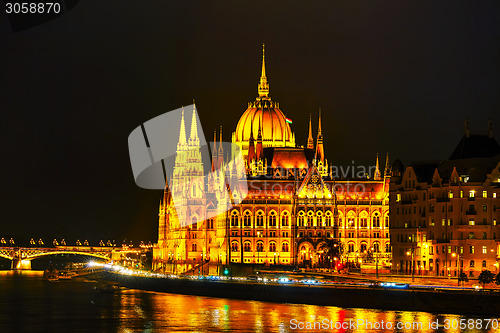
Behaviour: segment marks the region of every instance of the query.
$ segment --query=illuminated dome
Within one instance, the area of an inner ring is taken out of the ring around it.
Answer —
[[[238,144],[246,155],[248,151],[249,141],[252,135],[254,140],[257,140],[259,129],[261,130],[262,142],[263,147],[295,147],[295,136],[284,114],[279,107],[279,103],[273,102],[269,96],[269,86],[265,71],[264,49],[263,51],[262,71],[258,91],[259,95],[255,101],[248,104],[248,107],[239,120],[232,139],[233,143]]]

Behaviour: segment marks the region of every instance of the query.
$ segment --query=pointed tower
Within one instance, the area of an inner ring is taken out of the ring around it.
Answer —
[[[318,161],[324,162],[324,153],[323,138],[321,126],[321,108],[319,111],[319,118],[318,129],[317,140],[315,158]]]
[[[184,109],[182,108],[181,118],[180,131],[179,138],[177,146],[177,150],[186,150],[187,148],[186,132],[185,127],[184,113]]]
[[[249,142],[248,159],[248,163],[251,163],[252,160],[255,159],[256,154],[255,153],[255,145],[254,143],[253,130],[251,126],[251,130]]]
[[[374,176],[374,180],[381,180],[381,175],[379,165],[379,157],[377,152],[376,163],[376,164]]]
[[[310,114],[309,131],[307,143],[307,148],[310,149],[314,149],[314,140],[312,134],[312,123],[311,114]]]
[[[387,151],[386,160],[384,171],[385,176],[390,176],[391,170],[390,171],[389,160],[389,155]]]
[[[269,91],[269,85],[267,81],[266,73],[265,68],[265,44],[263,44],[262,55],[262,65],[260,81],[258,85],[258,93],[260,98],[264,99],[268,99]]]
[[[214,131],[214,142],[213,140],[212,154],[211,167],[212,173],[217,167],[216,165],[217,161],[217,152],[216,135],[216,131]]]
[[[256,159],[259,160],[263,158],[263,150],[262,139],[261,122],[259,118],[259,128],[257,137],[256,154]]]
[[[219,146],[218,151],[218,167],[221,168],[224,161],[224,153],[223,146],[222,141],[223,143],[222,134],[222,126],[220,126]]]
[[[198,133],[196,111],[195,105],[193,103],[193,109],[191,125],[190,136],[188,144],[193,147],[199,147],[200,143]]]

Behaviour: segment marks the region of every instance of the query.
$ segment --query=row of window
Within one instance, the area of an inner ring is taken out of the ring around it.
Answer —
[[[396,202],[399,202],[403,200],[418,200],[418,195],[416,194],[411,194],[403,195],[399,193],[397,193],[396,198]],[[475,198],[476,196],[477,191],[475,190],[469,190],[468,193],[468,198]],[[452,191],[448,191],[447,193],[447,197],[451,199],[454,198],[454,192]],[[488,198],[488,191],[484,190],[482,192],[482,198]],[[435,199],[435,193],[431,192],[429,194],[429,199]],[[460,198],[464,198],[464,191],[460,189],[459,196]],[[497,193],[493,192],[491,196],[493,198],[497,198]],[[422,198],[425,202],[426,198],[426,193],[424,191]],[[408,185],[407,181],[405,185]],[[413,186],[414,188],[414,182],[413,184],[412,188]]]
[[[412,214],[412,207],[402,207],[401,210],[401,214],[403,215],[407,215]],[[475,214],[476,212],[475,205],[472,204],[468,206],[468,211],[467,209],[466,214]],[[425,207],[419,206],[418,213],[421,214],[425,214]],[[454,210],[453,205],[449,203],[448,208],[448,212],[453,212]],[[435,212],[435,206],[430,204],[429,208],[429,212]],[[487,205],[482,205],[482,211],[487,213],[488,209]],[[415,205],[413,208],[413,214],[417,214],[417,208]],[[399,207],[396,207],[396,214],[398,215],[400,212]],[[492,208],[493,212],[496,212],[496,205],[493,205]],[[445,212],[445,206],[444,204],[441,208],[442,212]],[[463,211],[463,205],[460,205],[460,211]]]
[[[247,241],[243,242],[243,252],[252,252],[252,244],[250,241]],[[264,242],[260,241],[258,241],[255,246],[255,251],[258,252],[264,252]],[[238,252],[240,251],[239,246],[239,242],[235,241],[231,242],[231,252]],[[268,246],[268,252],[276,252],[277,250],[277,246],[276,242],[270,242]],[[289,244],[288,242],[283,242],[281,246],[281,252],[288,252],[290,251]]]
[[[411,235],[397,234],[397,242],[404,242],[402,243],[411,242],[420,242],[420,233],[418,236],[418,241],[415,234]],[[481,239],[485,240],[488,239],[487,232],[482,232],[481,238],[477,238],[475,232],[470,232],[467,234],[466,232],[467,239]],[[453,240],[453,232],[447,233],[443,232],[440,239],[445,240]],[[429,231],[428,239],[431,240],[435,239],[435,234],[433,231]],[[422,234],[422,242],[425,242],[427,237],[426,234]],[[464,233],[460,231],[460,240],[464,240]],[[496,232],[493,232],[492,237],[493,240],[496,240]]]
[[[369,250],[376,253],[380,253],[380,243],[378,242],[374,242]],[[347,245],[347,252],[350,253],[356,252],[356,250],[355,243],[351,242],[350,241]],[[360,243],[359,253],[363,253],[368,251],[368,245],[365,241],[364,242]],[[389,242],[388,241],[385,245],[385,250],[386,254],[391,252],[391,247]]]

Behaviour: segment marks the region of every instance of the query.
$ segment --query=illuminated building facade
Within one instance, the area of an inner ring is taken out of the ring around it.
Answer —
[[[487,134],[471,134],[466,121],[466,132],[459,144],[448,160],[435,163],[414,164],[404,168],[400,162],[393,164],[390,199],[391,215],[391,243],[393,247],[393,269],[403,273],[416,275],[457,276],[462,271],[470,277],[477,277],[481,271],[487,269],[498,274],[500,250],[500,226],[498,225],[500,208],[500,147],[494,137],[490,126]]]
[[[390,261],[391,249],[389,241],[389,190],[390,172],[387,161],[384,170],[380,171],[378,157],[375,166],[360,175],[354,173],[354,165],[343,178],[337,175],[338,171],[326,159],[320,113],[318,121],[316,140],[314,140],[312,121],[310,117],[307,145],[303,146],[296,145],[290,119],[286,118],[278,103],[273,101],[270,96],[263,52],[261,76],[258,86],[258,96],[254,102],[249,103],[232,134],[232,142],[242,150],[249,192],[239,204],[213,218],[203,219],[204,214],[214,206],[220,203],[225,187],[221,186],[217,189],[209,189],[198,198],[199,205],[184,215],[195,222],[192,226],[182,227],[167,187],[159,211],[159,240],[155,255],[155,267],[169,272],[184,273],[207,273],[216,274],[222,264],[245,264],[286,265],[304,267],[330,267],[338,260],[358,262],[372,253],[381,261]],[[233,170],[224,168],[224,158],[229,152],[223,150],[221,130],[219,142],[212,147],[212,167],[216,184],[223,183],[224,177],[232,177]],[[342,242],[345,251],[342,258],[325,258],[324,246],[332,239]],[[189,164],[176,163],[177,177],[184,177],[190,169]],[[181,134],[179,150],[184,145],[189,146]],[[198,166],[193,169],[200,168],[198,160],[191,160]],[[373,170],[373,177],[366,176]]]

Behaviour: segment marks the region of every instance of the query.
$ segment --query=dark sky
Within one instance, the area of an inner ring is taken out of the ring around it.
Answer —
[[[65,15],[37,27],[12,34],[5,14],[0,14],[0,95],[1,129],[0,236],[82,239],[157,240],[157,211],[162,192],[136,188],[131,171],[127,143],[128,134],[141,123],[163,113],[191,103],[195,98],[205,134],[211,139],[213,130],[222,124],[227,142],[248,102],[256,98],[261,62],[261,44],[266,42],[266,61],[271,96],[293,122],[298,143],[305,144],[309,112],[316,121],[318,108],[322,109],[326,156],[332,164],[373,164],[377,152],[406,162],[447,158],[462,136],[464,119],[469,116],[472,130],[486,130],[488,117],[492,117],[494,128],[499,129],[500,47],[500,1],[227,1],[182,2],[178,1],[82,1]]]

